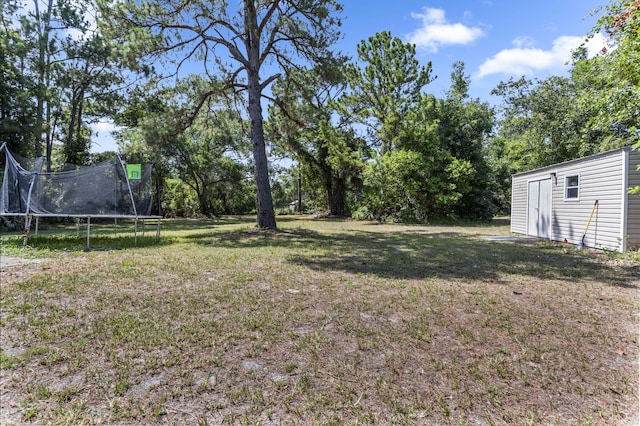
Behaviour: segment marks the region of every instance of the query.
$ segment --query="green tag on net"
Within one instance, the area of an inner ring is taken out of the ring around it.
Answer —
[[[127,172],[127,176],[129,180],[140,180],[141,178],[141,164],[127,164],[126,167]]]

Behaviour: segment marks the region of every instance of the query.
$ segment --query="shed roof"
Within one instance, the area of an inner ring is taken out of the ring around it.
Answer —
[[[615,149],[599,153],[594,154],[587,156],[547,166],[523,172],[518,173],[511,176],[522,176],[535,173],[541,172],[547,170],[556,169],[560,167],[572,164],[591,159],[602,157],[613,154],[613,153],[625,151],[629,152],[633,150],[633,146],[627,146]]]

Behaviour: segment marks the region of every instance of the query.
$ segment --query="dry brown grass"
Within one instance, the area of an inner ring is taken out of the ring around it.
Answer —
[[[540,241],[490,242],[480,235],[508,235],[508,225],[499,222],[489,226],[411,226],[342,221],[281,218],[281,232],[255,232],[250,221],[165,222],[161,244],[109,251],[109,240],[101,240],[102,249],[94,252],[41,250],[48,262],[10,267],[2,271],[0,304],[1,424],[451,424],[488,425],[565,424],[632,425],[638,422],[638,344],[640,264],[637,260]]]

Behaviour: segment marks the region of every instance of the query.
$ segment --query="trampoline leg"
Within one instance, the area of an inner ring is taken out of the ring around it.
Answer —
[[[87,240],[86,251],[89,251],[90,249],[90,230],[91,224],[90,217],[87,217]]]
[[[161,222],[159,218],[157,222],[156,239],[159,239],[160,236]]]
[[[39,217],[34,218],[36,219],[35,226],[35,235],[38,235],[39,221]]]
[[[25,218],[25,223],[23,233],[23,246],[26,246],[27,244],[32,217],[31,215],[27,215]]]
[[[137,246],[137,226],[138,220],[136,217],[134,220],[134,246]]]

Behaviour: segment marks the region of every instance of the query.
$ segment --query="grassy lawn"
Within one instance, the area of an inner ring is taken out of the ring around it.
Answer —
[[[498,220],[486,226],[418,226],[279,217],[280,232],[253,231],[253,218],[226,218],[215,221],[165,220],[159,242],[152,226],[133,248],[132,235],[124,226],[116,236],[112,226],[95,226],[91,251],[85,253],[85,235],[74,227],[54,233],[44,230],[29,240],[31,247],[20,249],[20,236],[2,235],[3,256],[47,259],[43,262],[5,267],[0,274],[0,424],[247,424],[274,425],[278,424],[573,425],[632,425],[638,422],[638,351],[640,256],[608,254],[545,241],[487,241],[482,235],[509,235],[508,222]]]

